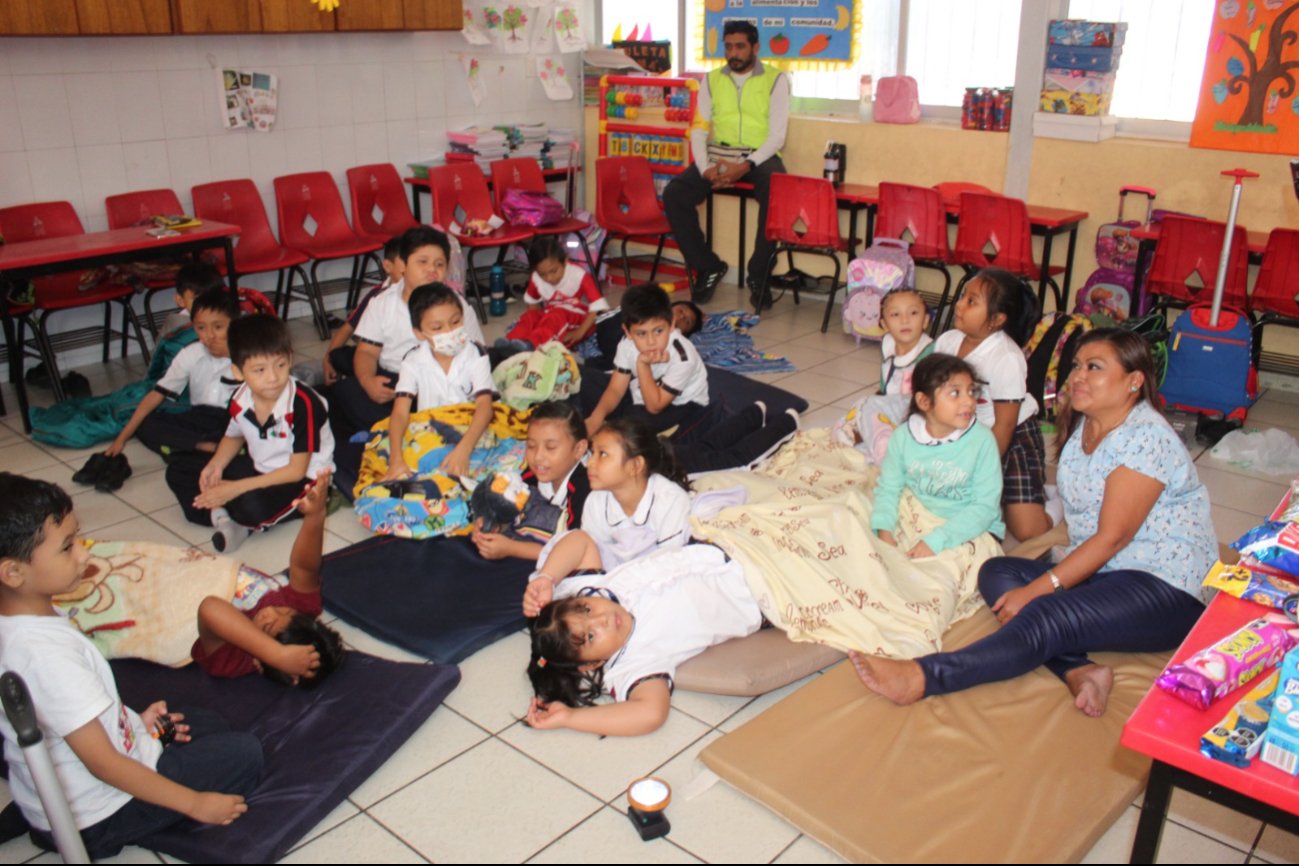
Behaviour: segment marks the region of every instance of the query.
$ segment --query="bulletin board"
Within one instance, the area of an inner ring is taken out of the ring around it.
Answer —
[[[1210,36],[1199,101],[1190,141],[1192,147],[1256,152],[1293,154],[1299,151],[1299,90],[1296,86],[1299,62],[1299,0],[1217,0],[1213,8],[1214,22]]]
[[[858,34],[861,28],[859,0],[706,0],[697,6],[701,11],[697,20],[698,34],[695,44],[701,46],[696,62],[703,63],[724,59],[723,30],[726,21],[747,20],[757,27],[759,35],[759,57],[788,70],[829,71],[851,65],[858,53]]]

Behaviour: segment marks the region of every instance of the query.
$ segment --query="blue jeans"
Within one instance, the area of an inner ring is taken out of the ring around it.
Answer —
[[[256,786],[262,772],[263,756],[260,741],[253,734],[230,731],[226,721],[215,713],[200,709],[179,709],[190,728],[191,742],[167,746],[160,755],[156,768],[158,774],[176,783],[200,792],[210,791],[248,796]],[[143,844],[147,847],[147,839],[152,834],[189,819],[184,815],[171,809],[132,799],[114,814],[80,831],[91,859],[98,860],[115,855],[126,845]],[[32,827],[31,838],[38,846],[55,851],[52,835]]]
[[[956,692],[975,685],[1017,677],[1043,664],[1062,680],[1068,671],[1089,664],[1086,652],[1150,652],[1171,650],[1180,644],[1205,609],[1199,599],[1144,571],[1117,570],[1097,573],[1068,590],[1034,599],[996,632],[960,650],[933,654],[917,659],[925,675],[925,696]],[[984,563],[979,574],[979,590],[990,606],[1005,593],[1026,585],[1052,568],[1051,563],[999,556]]]

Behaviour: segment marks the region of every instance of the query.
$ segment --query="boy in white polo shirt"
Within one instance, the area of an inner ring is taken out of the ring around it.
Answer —
[[[178,453],[198,451],[213,453],[228,424],[228,403],[239,383],[231,369],[227,337],[229,326],[239,315],[238,305],[232,294],[223,287],[209,290],[195,297],[189,313],[198,339],[177,353],[166,373],[155,384],[154,390],[144,396],[130,419],[104,454],[110,457],[120,453],[131,438],[136,435],[146,447],[165,456]],[[156,412],[164,402],[177,400],[188,391],[190,408],[179,412]]]
[[[709,402],[707,370],[697,350],[673,324],[673,309],[667,294],[659,285],[644,284],[630,287],[621,302],[624,336],[615,353],[613,372],[607,387],[587,420],[587,431],[592,436],[609,417],[629,417],[644,422],[658,433],[676,426],[673,441],[686,441],[700,433],[697,429],[705,419]]]
[[[471,452],[492,420],[493,383],[489,361],[484,350],[469,339],[460,302],[455,291],[440,282],[415,288],[409,299],[409,323],[418,342],[401,361],[389,430],[389,443],[402,443],[413,407],[417,411],[448,405],[474,402],[475,410],[468,430],[441,463],[442,472],[453,476],[467,473]],[[403,477],[411,472],[400,447],[393,445],[390,449],[388,480]]]
[[[228,552],[238,547],[251,531],[265,529],[297,514],[293,504],[320,473],[333,468],[334,441],[328,423],[328,406],[318,394],[289,375],[293,355],[288,327],[274,315],[260,314],[239,319],[230,326],[228,340],[232,364],[243,382],[231,398],[227,431],[210,460],[181,457],[169,463],[166,478],[191,523],[214,526],[213,545],[218,552]]]

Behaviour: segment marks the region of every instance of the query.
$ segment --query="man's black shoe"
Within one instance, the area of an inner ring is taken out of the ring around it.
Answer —
[[[703,272],[699,274],[692,291],[692,301],[698,304],[708,303],[713,297],[718,286],[727,273],[727,268],[724,266],[716,270]]]

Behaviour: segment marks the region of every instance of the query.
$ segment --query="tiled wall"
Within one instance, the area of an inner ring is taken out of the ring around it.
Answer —
[[[405,163],[443,152],[446,131],[478,123],[537,121],[574,128],[581,124],[580,94],[568,102],[548,101],[535,74],[531,55],[481,55],[487,94],[482,106],[474,107],[457,54],[471,49],[458,33],[358,33],[203,37],[0,38],[0,206],[52,199],[71,200],[89,231],[106,229],[105,196],[135,189],[171,186],[188,209],[191,186],[214,180],[249,177],[260,187],[274,223],[272,178],[285,173],[325,169],[343,185],[347,167],[388,160],[405,172]],[[279,118],[269,134],[221,129],[216,68],[232,66],[272,71],[279,76]],[[322,269],[323,276],[345,275],[341,267]],[[87,324],[68,317],[66,328]],[[244,284],[265,288],[255,277]]]

